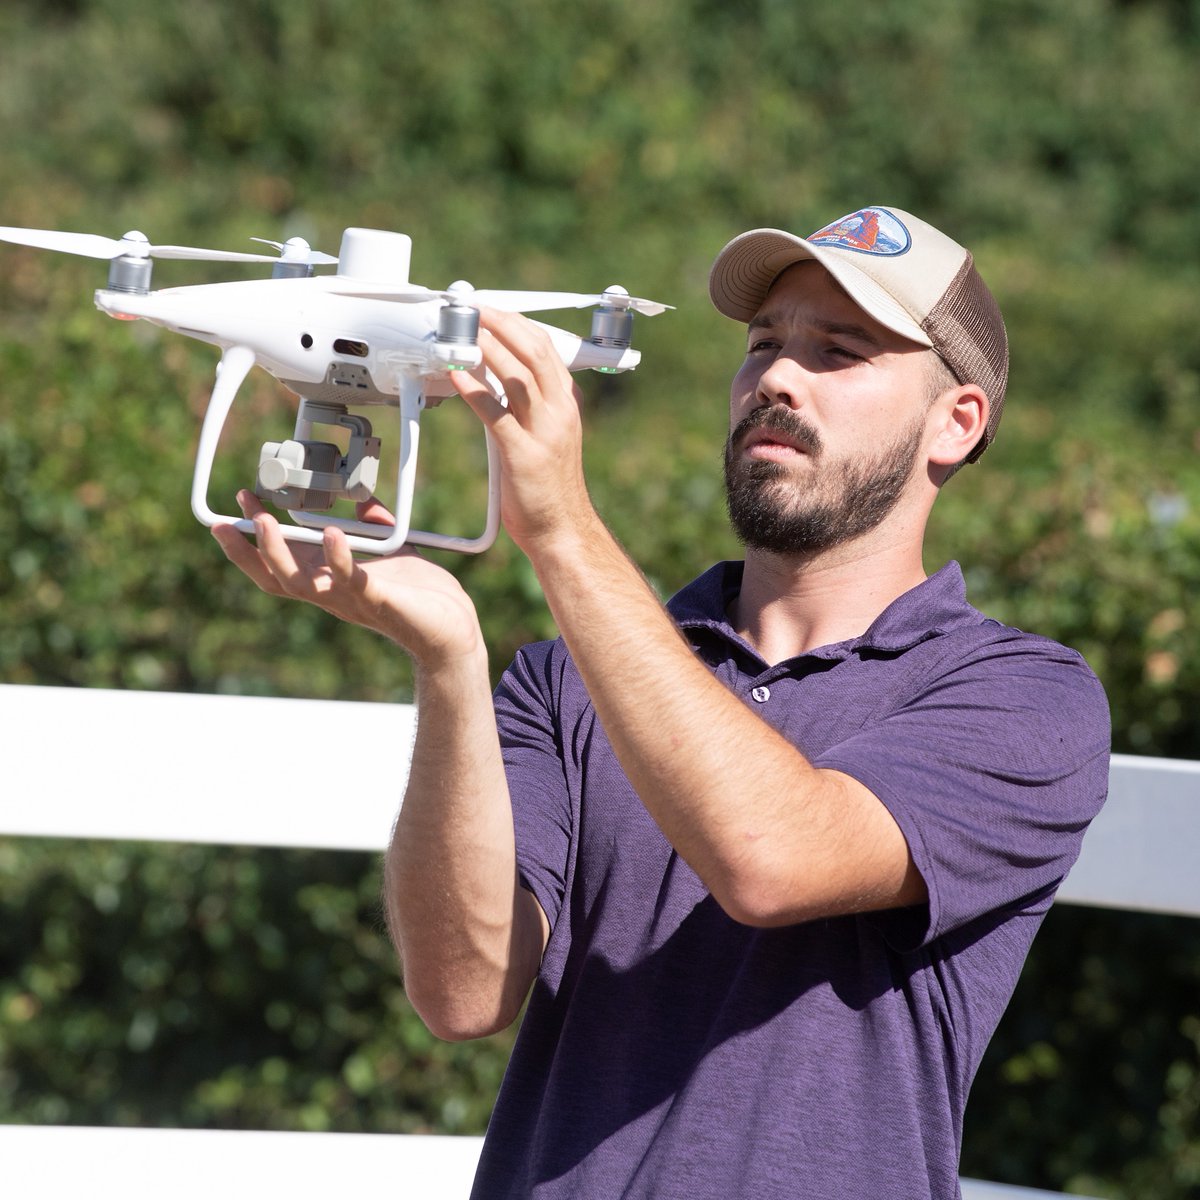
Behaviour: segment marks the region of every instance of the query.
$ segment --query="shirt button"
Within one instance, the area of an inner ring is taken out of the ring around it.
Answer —
[[[750,694],[754,701],[761,703],[765,703],[770,697],[770,689],[765,686],[757,686],[752,689]]]

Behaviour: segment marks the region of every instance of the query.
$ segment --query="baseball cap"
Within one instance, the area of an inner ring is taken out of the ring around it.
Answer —
[[[891,331],[935,350],[960,382],[978,385],[988,397],[991,409],[987,428],[966,461],[974,462],[994,440],[1002,409],[1008,373],[1007,337],[1000,308],[975,267],[971,253],[932,226],[897,208],[873,206],[854,211],[805,238],[774,228],[754,229],[731,240],[716,257],[708,280],[711,299],[719,312],[745,324],[755,316],[775,279],[794,262],[817,260],[862,310]]]

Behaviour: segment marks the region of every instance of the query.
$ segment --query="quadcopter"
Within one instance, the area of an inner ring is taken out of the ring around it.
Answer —
[[[480,305],[516,312],[594,307],[588,339],[537,321],[568,369],[618,373],[636,368],[642,355],[631,347],[633,314],[657,315],[671,306],[633,297],[616,284],[599,294],[475,289],[464,280],[438,291],[409,282],[412,239],[403,233],[361,228],[345,229],[337,258],[313,249],[298,236],[282,243],[256,239],[277,251],[272,255],[151,244],[144,234],[132,231],[121,238],[0,226],[0,240],[111,261],[106,286],[95,293],[96,307],[120,320],[142,319],[222,349],[215,382],[201,428],[191,491],[191,509],[203,525],[230,524],[249,534],[255,528],[246,518],[217,512],[208,505],[209,482],[220,436],[235,397],[251,369],[259,364],[300,398],[292,438],[262,445],[254,490],[261,498],[288,512],[294,523],[280,525],[284,538],[319,544],[326,526],[342,528],[353,551],[388,555],[406,543],[479,554],[493,543],[499,529],[500,463],[494,439],[485,427],[488,473],[486,527],[474,538],[411,529],[421,413],[455,392],[451,372],[478,369],[483,364],[477,341]],[[382,444],[369,419],[350,409],[379,406],[398,410],[399,446],[393,526],[384,526],[330,514],[337,500],[365,501],[376,493]],[[272,277],[150,290],[153,259],[272,263]],[[314,436],[316,425],[348,431],[348,447]],[[487,371],[486,376],[503,403],[499,382]],[[317,275],[317,266],[336,266],[336,273]]]

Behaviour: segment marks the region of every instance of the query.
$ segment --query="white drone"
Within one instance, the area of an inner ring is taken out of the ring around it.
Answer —
[[[408,282],[412,239],[400,233],[358,228],[345,229],[338,258],[314,250],[300,237],[276,244],[277,256],[151,244],[139,231],[120,238],[0,226],[2,241],[111,260],[107,286],[95,293],[96,306],[116,319],[143,319],[222,349],[217,376],[200,435],[191,496],[192,511],[203,524],[231,523],[244,532],[254,532],[250,521],[209,508],[208,487],[219,438],[235,396],[251,368],[258,363],[301,398],[292,439],[262,446],[255,489],[259,496],[290,512],[296,524],[280,527],[287,539],[318,543],[327,525],[342,527],[353,550],[385,555],[408,543],[475,554],[490,547],[498,532],[500,475],[497,449],[487,429],[488,503],[485,530],[475,539],[410,529],[421,411],[455,392],[448,372],[479,368],[479,305],[520,312],[596,306],[589,339],[543,324],[566,367],[613,373],[634,369],[642,356],[630,347],[633,313],[656,315],[670,306],[631,297],[617,285],[598,295],[555,292],[476,290],[462,280],[439,292]],[[393,526],[387,527],[328,514],[336,499],[365,500],[373,495],[378,478],[380,446],[369,421],[349,408],[381,405],[399,409],[400,444]],[[150,290],[153,258],[273,263],[272,278]],[[314,424],[348,428],[349,449],[312,438]],[[315,266],[337,264],[337,274],[316,276]]]

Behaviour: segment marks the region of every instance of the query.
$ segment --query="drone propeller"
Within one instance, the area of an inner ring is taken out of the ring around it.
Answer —
[[[472,303],[513,311],[526,312],[565,308],[584,308],[599,305],[622,311],[630,311],[649,316],[657,315],[672,307],[658,302],[632,296],[620,285],[612,285],[601,294],[501,290],[497,291],[482,290],[475,292],[471,298]]]
[[[528,312],[602,305],[621,311],[631,311],[647,315],[657,315],[671,307],[657,302],[629,296],[625,289],[614,284],[602,294],[592,294],[540,291],[474,289],[463,281],[459,281],[443,292],[414,285],[404,286],[382,283],[377,286],[357,283],[345,289],[336,289],[336,294],[364,298],[383,299],[400,303],[423,303],[441,301],[476,307],[484,306],[512,312]]]
[[[447,291],[438,291],[419,285],[411,285],[382,282],[375,284],[368,282],[357,281],[343,286],[335,286],[328,289],[330,294],[362,299],[381,299],[399,303],[427,303],[435,301],[445,301],[452,298],[451,293]]]
[[[273,262],[278,260],[271,256],[170,245],[153,246],[141,232],[131,231],[118,240],[97,235],[0,226],[0,239],[8,242],[95,258],[112,260],[120,257],[245,262]]]
[[[312,266],[321,265],[336,265],[339,261],[337,257],[312,249],[305,239],[298,237],[293,237],[282,243],[268,239],[255,237],[251,240],[273,247],[280,252],[280,261],[291,264],[295,263]]]

